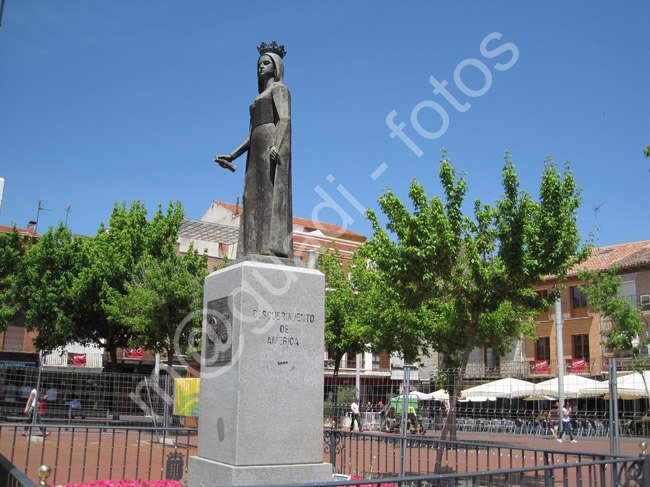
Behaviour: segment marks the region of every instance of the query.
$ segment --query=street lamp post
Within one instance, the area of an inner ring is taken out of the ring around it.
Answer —
[[[559,409],[558,414],[561,415],[561,410],[564,405],[564,363],[563,340],[563,332],[562,313],[561,296],[557,298],[555,305],[555,313],[556,335],[557,363],[558,394]]]

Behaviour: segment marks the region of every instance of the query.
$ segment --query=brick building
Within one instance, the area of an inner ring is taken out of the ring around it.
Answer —
[[[604,319],[592,312],[586,295],[580,291],[580,286],[585,284],[577,276],[578,271],[585,268],[592,271],[604,271],[615,265],[621,280],[620,295],[629,300],[633,306],[641,308],[642,317],[646,323],[646,334],[650,331],[648,327],[650,320],[650,241],[644,241],[597,248],[592,249],[591,258],[570,272],[565,281],[561,299],[563,334],[564,367],[566,373],[576,373],[599,376],[606,373],[608,358],[621,356],[620,351],[603,349],[602,334],[613,325],[610,320]],[[549,374],[555,376],[557,369],[557,341],[555,321],[555,311],[553,307],[538,317],[537,341],[526,340],[525,353],[531,375]],[[540,294],[546,293],[557,282],[557,278],[549,278],[537,289]],[[641,351],[648,356],[648,349]]]

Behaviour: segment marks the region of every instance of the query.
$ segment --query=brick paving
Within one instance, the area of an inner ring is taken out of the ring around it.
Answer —
[[[69,429],[48,426],[51,436],[31,439],[20,435],[21,428],[2,426],[0,430],[0,452],[34,481],[38,481],[37,470],[42,463],[57,467],[47,482],[55,485],[109,479],[113,480],[139,478],[154,480],[165,478],[166,460],[169,454],[176,451],[182,453],[185,467],[189,456],[196,454],[197,439],[196,435],[169,439],[164,444],[161,438],[149,431],[144,433],[136,429],[73,428]],[[494,470],[498,468],[514,468],[542,461],[532,453],[514,449],[512,456],[506,447],[543,449],[561,453],[554,456],[556,462],[574,461],[582,454],[608,454],[610,449],[609,438],[603,437],[578,438],[578,443],[559,443],[551,437],[518,434],[472,433],[459,432],[458,440],[491,444],[490,451],[469,449],[448,451],[444,462],[456,471]],[[395,435],[373,435],[373,441],[362,441],[363,435],[354,434],[346,439],[345,449],[337,457],[337,468],[344,473],[358,475],[396,472],[399,464],[399,446],[394,444]],[[410,444],[406,471],[413,474],[424,474],[431,471],[435,463],[435,449],[423,448],[418,439],[439,439],[439,432],[428,431],[426,435],[409,435]],[[635,456],[641,453],[639,444],[647,438],[620,438],[620,454]],[[324,461],[330,462],[330,454],[324,454]]]

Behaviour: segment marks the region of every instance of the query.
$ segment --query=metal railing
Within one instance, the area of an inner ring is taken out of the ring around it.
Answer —
[[[369,484],[368,479],[381,479],[380,484],[431,486],[438,485],[475,486],[491,485],[508,486],[606,486],[641,487],[650,486],[650,461],[645,453],[639,456],[554,450],[476,441],[447,441],[426,437],[407,437],[326,429],[324,433],[323,460],[332,464],[334,472],[341,475],[367,479],[363,482],[338,482],[321,485],[350,485]],[[0,452],[7,457],[0,467],[1,476],[10,471],[12,477],[0,477],[0,486],[32,487],[40,465],[51,465],[51,477],[47,482],[54,485],[112,479],[141,479],[151,481],[168,479],[181,480],[186,470],[188,458],[197,452],[197,431],[193,429],[66,426],[47,426],[49,436],[21,436],[22,424],[0,424]]]
[[[0,455],[0,485],[4,487],[36,487],[36,485],[22,472],[1,454]]]
[[[561,485],[568,487],[579,486],[650,486],[650,460],[648,455],[632,456],[544,449],[488,443],[431,439],[354,433],[337,430],[324,431],[326,460],[332,464],[336,473],[353,478],[366,479],[364,484],[370,484],[369,479],[381,479],[381,484],[440,485],[550,486]],[[358,485],[358,483],[343,484],[336,485]],[[402,456],[405,460],[400,467]],[[400,479],[400,470],[404,474]]]
[[[38,425],[10,424],[0,424],[0,453],[25,474],[29,476],[36,475],[40,466],[46,464],[52,467],[51,476],[48,482],[55,485],[113,479],[143,479],[151,481],[170,479],[180,480],[185,470],[189,456],[196,454],[197,442],[197,429],[177,428],[153,428],[59,425],[46,425],[47,436],[43,436]],[[28,434],[22,433],[24,427],[28,428]]]

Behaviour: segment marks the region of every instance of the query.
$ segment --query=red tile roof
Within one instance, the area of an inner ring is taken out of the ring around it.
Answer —
[[[237,214],[241,213],[241,209],[242,209],[241,205],[237,205],[223,202],[214,200],[216,201],[213,202],[216,203],[231,211],[232,213]]]
[[[620,269],[641,265],[645,265],[650,264],[650,240],[645,241],[614,245],[605,247],[593,248],[591,254],[587,261],[573,268],[569,273],[569,275],[577,274],[578,271],[586,268],[592,271],[599,271],[607,269],[615,265]]]
[[[305,231],[309,232],[312,231],[319,230],[327,236],[334,235],[332,236],[345,237],[354,240],[365,241],[366,237],[362,235],[343,228],[333,224],[319,222],[293,216],[293,224],[304,227]]]
[[[306,232],[309,232],[319,230],[328,236],[336,236],[364,242],[367,238],[362,235],[340,227],[336,225],[327,223],[319,222],[293,216],[293,224],[304,227]],[[215,200],[214,202],[236,214],[241,213],[241,205],[236,205]]]
[[[39,237],[40,235],[35,230],[31,229],[25,229],[17,228],[17,229],[21,236],[34,237]],[[11,233],[13,227],[0,225],[0,233],[4,233],[8,234]]]

